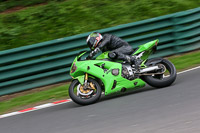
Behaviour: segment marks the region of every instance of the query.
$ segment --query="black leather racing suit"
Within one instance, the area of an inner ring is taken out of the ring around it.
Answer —
[[[109,53],[109,57],[113,59],[117,59],[126,61],[130,63],[134,62],[136,60],[131,56],[130,56],[133,52],[134,51],[130,45],[126,42],[120,38],[113,35],[107,34],[106,33],[103,37],[103,39],[98,47],[98,48],[103,51],[101,52],[110,51]]]

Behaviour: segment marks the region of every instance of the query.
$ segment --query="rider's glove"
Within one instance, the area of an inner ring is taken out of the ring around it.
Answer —
[[[92,52],[86,57],[86,61],[87,60],[93,59],[92,58],[94,55],[94,51],[90,51]]]
[[[100,50],[101,49],[97,48],[95,50],[90,53],[89,57],[92,57],[96,55]]]
[[[89,55],[89,57],[93,57],[95,53],[96,52],[92,51],[91,52]]]
[[[100,51],[100,50],[101,49],[97,48],[93,51],[91,51],[91,52],[86,59],[90,59]]]
[[[100,50],[98,47],[94,50],[95,54],[99,52]]]

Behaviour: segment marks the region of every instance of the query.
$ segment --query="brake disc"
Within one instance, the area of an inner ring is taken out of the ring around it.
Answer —
[[[92,94],[93,93],[93,89],[87,89],[85,90],[83,86],[82,87],[80,83],[77,87],[77,95],[79,95],[79,94],[83,96],[87,96]]]

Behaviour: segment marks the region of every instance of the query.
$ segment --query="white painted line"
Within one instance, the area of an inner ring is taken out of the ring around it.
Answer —
[[[73,101],[70,99],[64,99],[66,100],[62,100],[51,103],[48,103],[41,105],[26,109],[19,111],[6,114],[0,115],[0,119],[3,118],[16,115],[24,113],[33,111],[38,110],[45,108],[46,108],[58,105],[67,103]],[[176,74],[180,74],[190,71],[200,68],[200,66],[193,68],[180,72],[179,72]]]
[[[45,108],[55,105],[51,103],[47,103],[47,104],[40,105],[33,108],[40,109]]]
[[[195,67],[184,71],[183,71],[176,73],[179,74],[184,73],[190,71],[200,68],[200,66]]]
[[[14,112],[6,114],[0,116],[0,118],[3,118],[15,115],[20,114],[20,112]]]
[[[56,101],[54,102],[41,105],[26,109],[15,112],[10,113],[2,115],[0,115],[0,119],[3,118],[11,116],[25,113],[30,112],[37,110],[43,109],[44,108],[48,108],[49,107],[58,105],[70,102],[73,100],[69,99],[66,99],[64,100]]]

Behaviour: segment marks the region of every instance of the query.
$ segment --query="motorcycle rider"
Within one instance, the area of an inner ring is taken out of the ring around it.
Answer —
[[[104,52],[106,51],[110,51],[108,55],[110,59],[116,59],[125,61],[131,64],[132,65],[134,64],[137,69],[140,63],[135,57],[136,56],[131,56],[134,50],[132,48],[128,43],[120,38],[110,34],[106,34],[102,36],[101,34],[97,32],[94,32],[90,34],[87,39],[87,43],[90,48],[92,51],[88,57],[89,58],[93,57],[95,55],[100,51]]]

